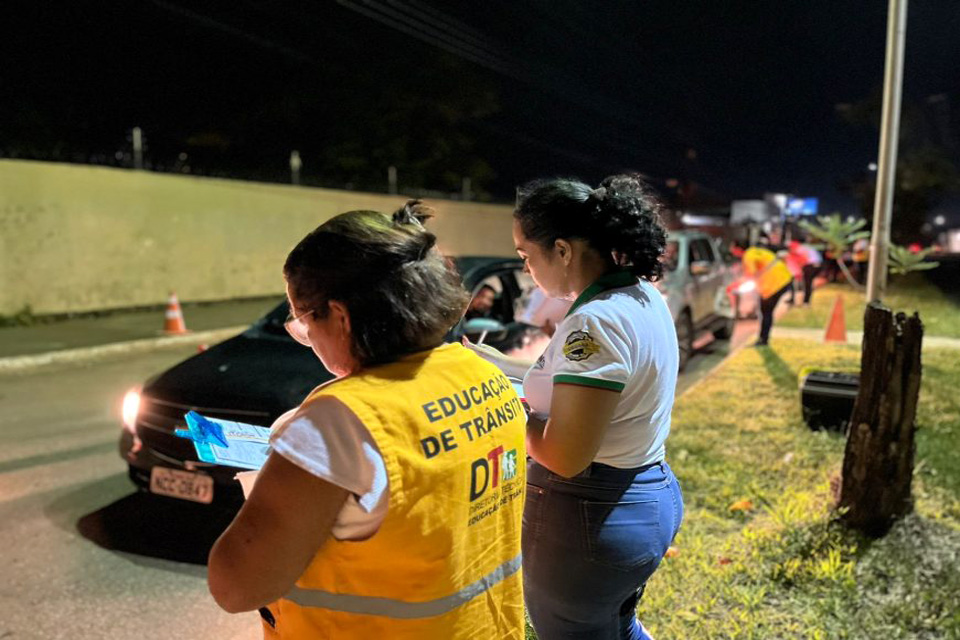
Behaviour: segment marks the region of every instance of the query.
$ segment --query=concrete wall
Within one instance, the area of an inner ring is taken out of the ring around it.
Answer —
[[[36,314],[62,313],[161,304],[172,289],[184,300],[201,301],[276,294],[283,291],[281,267],[287,253],[307,232],[335,214],[352,209],[394,210],[405,199],[397,196],[168,175],[96,167],[0,160],[0,314],[9,315],[29,305]],[[513,255],[510,207],[447,201],[430,201],[438,216],[427,225],[438,235],[440,248],[450,255]]]

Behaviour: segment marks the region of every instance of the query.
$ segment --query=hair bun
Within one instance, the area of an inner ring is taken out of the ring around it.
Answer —
[[[588,198],[598,201],[602,201],[606,197],[608,192],[606,187],[600,186],[591,191]]]
[[[408,264],[421,261],[436,244],[436,236],[425,229],[424,222],[433,216],[432,210],[417,199],[410,199],[392,215],[393,225],[400,227],[406,227],[407,238],[404,242],[402,264]]]
[[[423,228],[424,222],[433,216],[433,210],[429,207],[423,204],[421,200],[417,199],[409,200],[391,216],[395,225],[414,225]]]
[[[578,180],[567,179],[539,180],[519,188],[515,216],[525,237],[547,248],[553,247],[556,240],[562,238],[584,239],[603,257],[610,256],[611,266],[627,267],[635,274],[653,281],[662,275],[662,266],[659,259],[666,244],[666,234],[660,223],[661,204],[639,175],[622,175],[608,176],[596,189]]]
[[[412,243],[412,247],[417,253],[411,256],[409,263],[422,261],[427,255],[431,249],[435,246],[436,240],[436,236],[432,233],[425,231],[418,235]]]

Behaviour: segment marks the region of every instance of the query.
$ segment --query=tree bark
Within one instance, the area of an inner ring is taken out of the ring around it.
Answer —
[[[865,316],[859,393],[852,414],[843,463],[839,505],[843,513],[842,520],[850,526],[874,537],[882,536],[896,519],[909,513],[913,507],[911,491],[915,449],[915,420],[922,372],[921,355],[923,326],[917,313],[908,318],[904,313],[893,314],[889,309],[874,301],[868,305]]]

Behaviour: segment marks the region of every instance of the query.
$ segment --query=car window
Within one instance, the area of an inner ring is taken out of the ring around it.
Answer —
[[[489,276],[477,284],[471,293],[471,299],[465,314],[466,319],[491,317],[499,320],[499,307],[502,300],[503,286],[499,276]]]
[[[258,328],[267,333],[287,337],[287,332],[284,326],[284,323],[288,316],[289,308],[289,303],[285,299],[276,306],[259,320],[254,323],[254,327]]]
[[[688,242],[688,246],[687,269],[691,265],[698,260],[698,253],[696,249],[696,243],[692,241]]]
[[[530,278],[529,282],[520,283],[518,275],[527,276],[519,269],[508,269],[494,272],[483,279],[476,285],[471,293],[471,300],[465,315],[466,319],[481,317],[486,317],[494,319],[504,324],[508,324],[514,322],[517,306],[524,293],[524,287],[535,287]]]
[[[738,262],[737,258],[731,253],[729,246],[718,240],[714,248],[721,261],[728,265]]]
[[[703,239],[704,245],[704,249],[709,258],[711,262],[718,262],[718,254],[715,243],[713,239]]]
[[[712,247],[708,240],[700,238],[691,242],[691,261],[714,262],[714,255]]]

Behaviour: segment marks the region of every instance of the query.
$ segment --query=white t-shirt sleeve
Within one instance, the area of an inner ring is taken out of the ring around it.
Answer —
[[[567,317],[557,329],[554,339],[560,342],[552,354],[552,383],[570,384],[622,391],[626,385],[633,370],[631,351],[621,328],[606,319],[586,313],[576,313]]]
[[[307,472],[345,489],[351,493],[334,526],[333,535],[339,539],[359,539],[374,534],[386,515],[389,497],[387,472],[383,458],[370,432],[347,406],[334,397],[321,397],[305,406],[283,415],[274,425],[271,444],[274,451]]]

